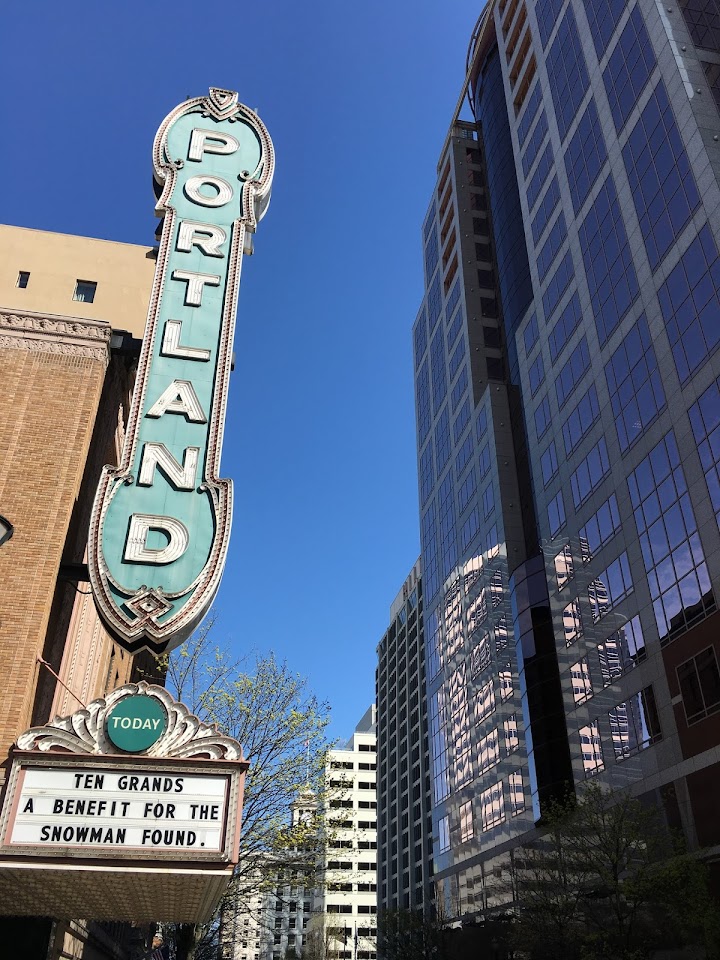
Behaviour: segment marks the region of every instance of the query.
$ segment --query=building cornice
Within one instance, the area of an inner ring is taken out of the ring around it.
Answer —
[[[94,360],[107,365],[110,354],[110,341],[112,330],[109,324],[105,322],[26,311],[21,313],[0,307],[0,348],[22,350],[56,355],[78,357]]]

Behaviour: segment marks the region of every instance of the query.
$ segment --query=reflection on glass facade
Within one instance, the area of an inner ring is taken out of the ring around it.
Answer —
[[[670,776],[664,739],[695,757],[685,737],[720,709],[718,655],[709,640],[698,647],[695,631],[712,629],[720,571],[720,185],[720,114],[713,101],[715,80],[720,105],[720,65],[703,58],[702,49],[720,51],[720,21],[714,19],[715,0],[684,0],[672,12],[632,0],[490,0],[470,51],[470,93],[475,122],[454,122],[438,165],[438,178],[423,226],[422,247],[426,292],[413,329],[421,538],[425,580],[427,675],[437,889],[449,910],[482,910],[508,902],[508,879],[490,869],[496,847],[523,837],[564,778],[640,788],[637,780],[652,775],[663,786]]]

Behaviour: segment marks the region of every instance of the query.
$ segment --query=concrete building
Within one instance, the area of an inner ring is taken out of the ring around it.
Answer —
[[[322,807],[318,828],[326,837],[320,862],[314,865],[311,885],[293,865],[293,854],[275,872],[272,888],[263,894],[258,904],[249,897],[243,898],[251,906],[242,908],[232,921],[236,932],[233,960],[277,960],[294,955],[312,960],[373,960],[376,956],[376,861],[377,839],[376,810],[376,712],[374,704],[368,709],[345,746],[328,752],[327,798]],[[298,798],[291,811],[292,823],[317,817],[318,800],[310,792]],[[269,864],[269,877],[274,868]]]
[[[0,364],[3,386],[0,408],[0,511],[14,526],[13,538],[0,547],[0,672],[4,681],[0,715],[0,760],[3,784],[8,750],[20,733],[57,715],[66,715],[128,680],[158,676],[154,660],[146,655],[132,658],[117,647],[100,625],[83,571],[90,512],[101,465],[118,461],[134,378],[134,367],[144,326],[155,265],[153,248],[0,225]],[[49,958],[63,955],[126,956],[134,937],[128,926],[75,922],[21,921],[23,943],[34,937],[50,946]],[[6,931],[11,921],[2,919],[0,929]]]
[[[426,914],[432,912],[433,882],[433,853],[427,717],[427,701],[425,695],[425,653],[421,570],[417,561],[391,606],[389,627],[377,647],[378,661],[376,684],[378,753],[377,793],[378,797],[378,909],[410,909]]]
[[[469,46],[466,83],[438,163],[438,179],[423,227],[426,294],[413,330],[414,343],[428,712],[431,747],[436,898],[445,917],[480,914],[501,906],[507,890],[500,863],[535,824],[549,798],[592,777],[650,796],[693,845],[714,847],[720,840],[711,800],[720,786],[720,681],[716,602],[720,565],[717,429],[720,418],[720,223],[719,4],[687,0],[670,8],[643,0],[490,0],[481,15]],[[474,121],[457,119],[467,89]]]

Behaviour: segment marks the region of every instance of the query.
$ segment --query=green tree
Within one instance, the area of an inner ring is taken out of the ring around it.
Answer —
[[[444,931],[442,921],[433,915],[406,909],[386,909],[379,913],[377,919],[377,953],[386,960],[445,960],[446,956]]]
[[[547,817],[542,837],[518,850],[512,865],[519,907],[514,932],[515,943],[535,960],[561,957],[571,960],[641,960],[660,948],[694,945],[705,955],[717,936],[718,911],[708,891],[706,871],[701,861],[680,849],[668,831],[657,808],[645,806],[626,792],[611,791],[590,783],[577,798],[555,806]]]
[[[215,621],[210,621],[160,665],[166,669],[166,687],[203,721],[216,724],[220,730],[238,740],[250,765],[245,782],[239,864],[223,904],[234,907],[247,889],[256,889],[259,875],[273,885],[280,873],[294,873],[319,886],[314,874],[322,860],[320,846],[326,842],[326,833],[319,828],[319,812],[290,825],[289,814],[291,803],[308,790],[322,800],[327,749],[326,728],[329,721],[329,706],[309,693],[306,679],[292,672],[286,663],[279,663],[272,654],[235,659],[211,637]],[[219,960],[233,935],[222,905],[209,925],[180,924],[167,929],[179,960]]]

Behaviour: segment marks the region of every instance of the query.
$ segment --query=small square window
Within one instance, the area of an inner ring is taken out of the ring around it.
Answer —
[[[74,301],[93,303],[96,292],[97,283],[93,281],[77,280],[75,290],[73,296]]]
[[[16,285],[19,288],[23,289],[27,287],[29,283],[30,273],[29,271],[24,271],[20,270],[18,274]]]

